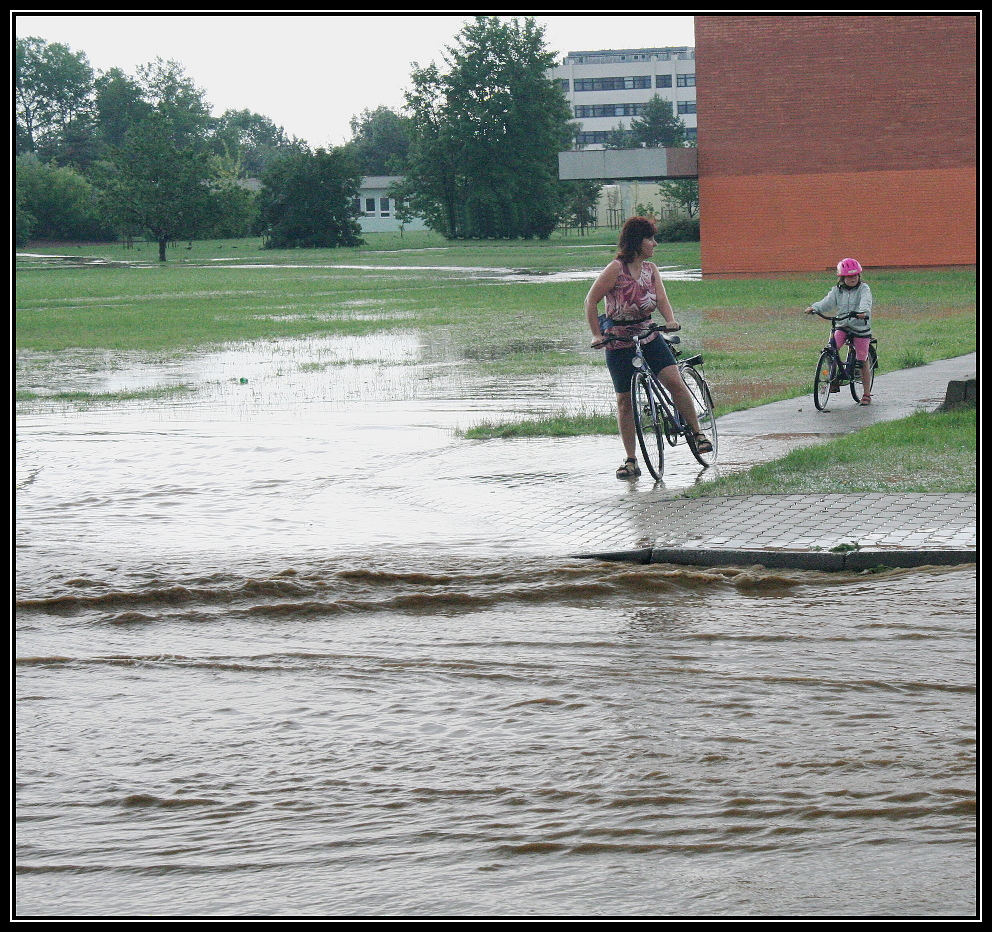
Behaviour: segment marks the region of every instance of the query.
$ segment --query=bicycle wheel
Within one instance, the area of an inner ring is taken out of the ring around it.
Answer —
[[[836,367],[833,354],[824,349],[819,358],[814,378],[814,400],[816,408],[822,411],[826,409],[829,398],[831,385],[836,375]]]
[[[631,398],[635,430],[639,444],[649,471],[655,480],[661,480],[664,469],[664,451],[663,412],[657,390],[650,378],[644,372],[636,372],[632,379]]]
[[[718,453],[718,431],[713,409],[711,394],[708,385],[700,372],[688,365],[682,368],[683,379],[693,400],[695,410],[700,426],[700,430],[710,442],[713,449],[709,452],[700,452],[694,436],[691,430],[686,431],[687,440],[693,455],[702,466],[711,466],[716,461]]]
[[[855,378],[851,380],[850,387],[851,393],[855,402],[860,404],[864,393],[863,388],[863,381],[861,371],[861,365],[854,360],[854,350],[852,347],[849,352],[848,361],[848,365],[854,364],[855,368]],[[869,347],[868,363],[871,365],[871,369],[873,376],[877,365],[877,356],[874,345]]]

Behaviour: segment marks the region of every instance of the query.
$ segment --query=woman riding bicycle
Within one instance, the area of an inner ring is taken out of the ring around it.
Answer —
[[[650,260],[656,246],[656,228],[652,221],[643,217],[632,217],[625,223],[620,235],[617,256],[600,274],[585,298],[586,319],[593,338],[591,346],[602,349],[605,336],[624,337],[645,332],[654,310],[660,311],[670,331],[680,330],[657,268]],[[633,373],[634,344],[626,340],[611,343],[605,354],[617,398],[617,422],[627,459],[616,472],[618,480],[640,476],[636,455],[636,441],[630,390]],[[693,400],[683,381],[674,356],[666,340],[652,332],[641,344],[642,353],[649,366],[659,377],[694,433],[699,451],[712,452],[712,444],[701,432]],[[599,315],[599,302],[605,298],[607,315]]]
[[[821,301],[815,302],[805,310],[807,314],[815,313],[824,318],[837,318],[837,326],[832,339],[839,352],[849,338],[853,343],[857,359],[861,365],[861,376],[864,389],[861,405],[871,404],[872,368],[867,362],[872,335],[871,330],[871,317],[873,298],[869,286],[861,280],[862,267],[858,261],[852,258],[844,258],[837,265],[838,282]],[[839,391],[839,386],[831,386],[831,392]]]

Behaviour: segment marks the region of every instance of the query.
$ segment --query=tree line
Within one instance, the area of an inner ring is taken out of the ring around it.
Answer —
[[[164,262],[168,243],[183,240],[261,235],[266,246],[277,248],[359,245],[358,191],[362,175],[402,175],[402,182],[393,192],[400,220],[417,216],[448,238],[546,238],[561,222],[586,226],[594,215],[599,183],[558,181],[557,154],[572,147],[577,129],[562,91],[547,75],[555,60],[533,18],[478,16],[467,22],[446,52],[442,66],[414,64],[403,114],[381,107],[351,118],[352,139],[343,146],[315,150],[259,113],[230,110],[214,118],[204,95],[179,63],[157,59],[130,75],[116,68],[96,74],[83,53],[33,37],[15,40],[16,160],[16,241],[154,239]],[[671,105],[657,97],[626,142],[638,145],[685,145],[684,126],[671,112]]]

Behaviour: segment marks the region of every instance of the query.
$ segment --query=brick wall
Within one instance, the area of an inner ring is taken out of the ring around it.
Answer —
[[[706,276],[831,269],[842,256],[855,255],[866,267],[974,264],[976,260],[977,140],[977,21],[975,16],[705,16],[696,16],[696,64],[702,264]]]

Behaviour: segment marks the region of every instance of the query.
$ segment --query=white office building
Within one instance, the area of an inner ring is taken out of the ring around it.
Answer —
[[[675,113],[686,125],[690,143],[695,144],[696,134],[695,50],[689,47],[634,49],[569,52],[562,63],[549,71],[549,77],[560,82],[572,109],[573,117],[582,127],[577,144],[579,148],[602,148],[611,131],[620,126],[627,130],[634,118],[642,115],[645,104],[656,95],[671,102]]]

